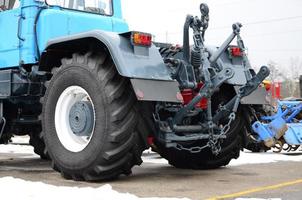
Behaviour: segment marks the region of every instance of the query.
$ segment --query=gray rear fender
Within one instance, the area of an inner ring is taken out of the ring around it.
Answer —
[[[69,48],[68,50],[77,51],[83,51],[84,46],[88,43],[95,43],[95,41],[105,47],[110,54],[118,72],[121,76],[128,77],[131,81],[133,87],[138,99],[142,101],[157,101],[178,102],[182,101],[178,98],[179,92],[178,83],[174,80],[171,79],[169,70],[164,63],[162,58],[155,44],[150,47],[132,46],[130,39],[131,32],[119,34],[111,32],[107,32],[98,30],[83,33],[61,37],[49,41],[46,49],[43,53],[41,59],[41,64],[47,65],[45,60],[47,60],[49,50]],[[80,45],[82,41],[83,45]]]

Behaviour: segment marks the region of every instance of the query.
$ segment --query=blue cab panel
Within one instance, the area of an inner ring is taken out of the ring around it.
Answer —
[[[93,30],[100,30],[119,33],[128,31],[128,26],[122,18],[120,0],[115,0],[113,4],[113,15],[109,16],[81,11],[68,9],[55,6],[47,6],[44,1],[28,0],[20,0],[20,8],[0,12],[0,65],[0,69],[18,67],[20,63],[23,64],[36,64],[39,60],[39,56],[36,52],[42,53],[45,49],[48,41],[57,38]],[[35,28],[37,37],[35,35]],[[38,46],[39,51],[36,50]]]
[[[2,68],[14,66],[18,66],[19,64],[19,52],[20,42],[17,36],[18,30],[18,21],[20,13],[20,9],[12,9],[14,10],[9,10],[4,12],[0,12],[0,64],[0,68]]]
[[[56,38],[68,35],[71,35],[92,30],[101,30],[108,31],[123,32],[128,31],[128,28],[125,24],[123,28],[120,26],[124,23],[114,22],[120,25],[114,27],[118,27],[120,28],[114,28],[112,22],[113,20],[111,16],[104,16],[96,14],[89,14],[82,12],[70,10],[61,9],[57,7],[57,8],[43,10],[40,15],[37,27],[38,35],[39,47],[40,53],[44,50],[47,43],[50,39]]]

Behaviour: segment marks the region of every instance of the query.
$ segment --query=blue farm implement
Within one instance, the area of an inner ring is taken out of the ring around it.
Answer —
[[[266,147],[270,148],[272,147],[276,148],[276,152],[279,152],[283,150],[289,151],[293,151],[297,150],[302,143],[302,101],[298,101],[278,101],[277,109],[275,114],[271,116],[263,116],[260,121],[256,121],[252,126],[253,130],[259,135],[258,141],[263,141]]]

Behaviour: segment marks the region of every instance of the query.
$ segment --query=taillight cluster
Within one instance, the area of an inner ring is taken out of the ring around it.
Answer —
[[[145,46],[150,47],[152,43],[152,35],[147,33],[136,32],[132,32],[131,37],[131,41],[133,45],[141,46]]]
[[[232,46],[230,47],[229,48],[229,52],[232,57],[242,57],[243,55],[243,51],[241,50],[242,49],[236,46]]]

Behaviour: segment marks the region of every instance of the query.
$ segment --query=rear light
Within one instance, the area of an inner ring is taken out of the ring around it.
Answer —
[[[145,46],[150,47],[152,43],[152,35],[147,33],[136,32],[132,32],[131,37],[131,41],[133,45],[141,46]]]
[[[243,52],[240,48],[236,46],[233,46],[229,48],[229,52],[232,57],[241,57],[243,54]]]
[[[272,88],[270,87],[272,86],[270,81],[265,80],[262,82],[264,87],[266,91],[268,91]]]

